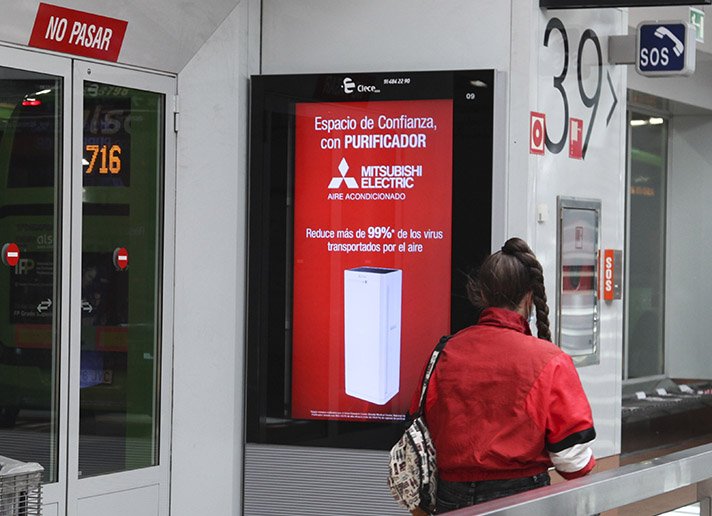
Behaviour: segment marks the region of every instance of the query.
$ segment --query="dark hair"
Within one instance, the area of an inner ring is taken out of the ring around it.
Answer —
[[[476,277],[469,277],[467,287],[468,296],[473,305],[478,309],[486,307],[496,307],[516,310],[526,294],[531,291],[536,313],[538,336],[545,340],[551,340],[551,333],[549,328],[548,309],[543,276],[543,270],[535,255],[525,241],[519,238],[510,238],[500,250],[489,256],[481,266]]]

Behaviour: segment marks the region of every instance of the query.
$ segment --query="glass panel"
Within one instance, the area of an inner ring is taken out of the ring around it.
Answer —
[[[597,200],[584,200],[561,197],[557,201],[560,215],[558,240],[559,250],[557,336],[557,344],[572,357],[577,366],[595,364],[600,362],[598,342],[599,326],[598,319],[599,309],[597,293],[598,277],[599,227],[601,202]]]
[[[664,252],[665,240],[666,160],[667,125],[664,119],[632,112],[630,123],[630,157],[629,234],[629,292],[627,296],[628,323],[628,335],[627,378],[635,378],[663,374],[664,370],[663,341],[665,256]]]
[[[58,241],[57,189],[62,150],[62,80],[56,77],[0,67],[0,246],[3,250],[3,260],[0,266],[0,452],[14,459],[41,463],[45,468],[44,481],[57,481],[58,383],[59,348],[56,340],[58,315],[55,309],[58,286],[54,273],[59,255],[54,243]]]
[[[80,477],[151,466],[157,463],[159,413],[158,400],[160,340],[159,331],[161,264],[161,232],[163,157],[163,96],[155,93],[88,82],[84,86],[82,256],[82,327],[81,350],[79,462]]]

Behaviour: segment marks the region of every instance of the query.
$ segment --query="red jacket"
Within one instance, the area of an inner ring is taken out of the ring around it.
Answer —
[[[589,472],[596,465],[589,446],[595,437],[591,410],[571,358],[550,342],[533,337],[526,321],[521,315],[505,309],[489,308],[483,312],[477,325],[464,329],[449,340],[436,366],[428,388],[425,409],[425,415],[435,446],[440,478],[451,481],[472,481],[526,477],[545,472],[552,464],[567,478],[576,478]],[[417,392],[411,409],[417,409],[418,396]]]

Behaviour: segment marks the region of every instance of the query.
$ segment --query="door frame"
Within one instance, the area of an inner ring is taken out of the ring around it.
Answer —
[[[172,396],[174,242],[175,211],[176,137],[174,129],[174,107],[177,84],[176,77],[83,60],[73,60],[72,134],[72,153],[71,174],[72,178],[71,251],[71,298],[76,303],[70,306],[70,336],[68,438],[67,515],[79,514],[78,502],[82,499],[114,494],[149,486],[160,486],[159,515],[168,515],[170,500],[170,468]],[[163,271],[160,294],[160,337],[161,359],[158,371],[160,384],[158,465],[150,467],[82,479],[78,478],[79,406],[80,397],[81,309],[82,196],[83,85],[85,80],[165,94],[164,116],[163,181],[163,218],[161,263]]]
[[[84,498],[112,495],[149,486],[159,486],[160,491],[157,515],[166,516],[170,513],[170,488],[172,420],[173,351],[175,254],[176,148],[177,141],[175,124],[177,79],[174,75],[88,60],[80,60],[61,54],[0,43],[0,66],[56,76],[63,80],[61,136],[58,142],[62,149],[61,168],[55,188],[55,206],[59,263],[55,263],[55,281],[57,285],[54,345],[57,353],[57,433],[55,437],[57,477],[55,481],[43,485],[43,501],[45,513],[60,516],[75,516],[78,512],[78,501]],[[163,163],[162,250],[159,256],[162,268],[160,299],[161,304],[159,337],[161,350],[159,373],[160,388],[158,465],[151,467],[82,479],[78,478],[79,404],[81,341],[82,163],[83,121],[83,83],[84,79],[165,94]]]
[[[21,70],[52,75],[62,79],[62,93],[60,99],[62,107],[61,129],[62,133],[58,141],[62,149],[60,170],[55,187],[55,216],[60,220],[55,220],[56,236],[55,246],[59,246],[59,263],[55,263],[55,272],[54,283],[59,286],[56,293],[53,344],[56,355],[57,390],[55,450],[56,454],[56,481],[43,485],[43,498],[47,511],[54,505],[59,516],[65,515],[67,479],[68,449],[68,432],[67,417],[69,400],[66,387],[69,382],[69,310],[65,309],[70,304],[70,270],[63,265],[69,263],[71,234],[69,226],[66,222],[70,220],[71,206],[71,166],[72,155],[71,148],[72,135],[71,118],[68,113],[72,98],[72,60],[67,57],[53,55],[0,45],[0,66]]]

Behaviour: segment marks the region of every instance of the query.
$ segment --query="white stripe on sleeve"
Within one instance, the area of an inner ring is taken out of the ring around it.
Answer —
[[[549,456],[556,470],[566,473],[574,473],[584,468],[589,462],[592,456],[592,452],[589,443],[577,444],[560,452],[549,452]]]

